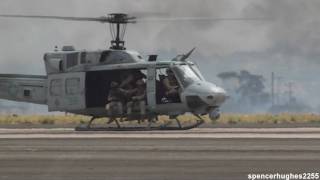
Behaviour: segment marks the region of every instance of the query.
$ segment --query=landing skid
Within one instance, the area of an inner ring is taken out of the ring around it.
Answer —
[[[158,126],[151,126],[150,124],[146,127],[120,127],[122,126],[114,127],[92,127],[90,123],[90,125],[85,125],[76,127],[75,130],[78,131],[159,131],[164,130],[168,131],[187,130],[192,129],[198,127],[204,123],[204,121],[201,117],[196,115],[199,119],[193,124],[185,126],[182,126],[179,120],[177,119],[176,119],[178,126],[176,127],[172,127],[167,125],[169,124],[165,124]]]

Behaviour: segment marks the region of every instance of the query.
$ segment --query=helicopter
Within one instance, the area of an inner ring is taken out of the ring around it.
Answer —
[[[208,114],[211,120],[217,120],[220,116],[220,107],[229,97],[224,89],[205,80],[201,72],[196,64],[188,60],[192,54],[195,48],[188,52],[168,60],[158,60],[158,55],[150,55],[148,59],[144,59],[138,52],[126,49],[124,38],[127,24],[137,22],[138,18],[122,13],[112,13],[98,18],[82,17],[42,16],[10,15],[0,15],[3,18],[33,18],[78,21],[88,21],[104,23],[109,23],[112,38],[110,49],[90,51],[86,50],[77,50],[72,46],[65,46],[60,49],[55,47],[54,51],[45,53],[43,58],[46,70],[46,76],[32,75],[0,74],[0,99],[47,105],[49,113],[57,111],[83,115],[92,117],[88,124],[76,127],[76,131],[120,131],[153,130],[185,130],[197,127],[205,122],[201,116]],[[133,74],[140,74],[140,82],[144,83],[144,95],[141,101],[143,107],[132,107],[129,114],[126,107],[129,100],[118,100],[118,107],[122,109],[121,113],[113,113],[106,107],[113,101],[108,98],[113,90],[119,90],[124,79]],[[171,90],[175,92],[174,97],[167,94],[167,90],[164,84],[165,79],[169,77],[169,72],[177,85]],[[186,113],[190,113],[196,117],[195,123],[183,126],[178,117]],[[108,124],[115,122],[116,126],[99,127],[92,124],[97,118],[110,118]],[[176,121],[177,126],[172,127],[167,124],[155,125],[161,115],[169,116],[171,122]],[[147,126],[122,126],[121,121],[134,121],[139,123],[144,120],[148,121]],[[143,108],[145,112],[141,114]]]

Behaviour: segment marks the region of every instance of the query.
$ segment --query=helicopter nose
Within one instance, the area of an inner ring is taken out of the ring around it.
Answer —
[[[223,103],[224,103],[228,96],[226,92],[223,88],[217,86],[211,83],[206,82],[202,82],[200,83],[196,83],[189,87],[186,92],[186,95],[189,96],[195,97],[195,96],[200,98],[202,102],[209,106],[219,106]],[[193,101],[195,100],[188,98],[188,100]]]
[[[220,87],[214,87],[211,92],[209,96],[208,94],[207,98],[206,96],[208,104],[215,104],[219,105],[225,102],[228,97],[229,97],[224,89]]]

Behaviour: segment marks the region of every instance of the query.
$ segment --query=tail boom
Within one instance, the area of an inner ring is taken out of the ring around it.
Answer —
[[[39,104],[46,104],[47,100],[47,77],[45,76],[30,75],[8,74],[0,74],[0,99],[3,99],[15,101],[32,103]]]

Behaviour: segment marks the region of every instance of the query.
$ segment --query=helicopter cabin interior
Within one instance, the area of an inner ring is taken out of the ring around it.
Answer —
[[[110,89],[111,82],[116,82],[120,85],[124,80],[126,75],[131,74],[141,74],[140,78],[141,78],[147,83],[149,82],[146,80],[147,74],[147,69],[129,69],[127,70],[115,70],[95,71],[87,72],[86,75],[86,81],[85,79],[86,85],[85,84],[86,92],[86,108],[92,108],[105,107]],[[164,73],[166,69],[162,68],[156,70],[156,79],[155,83],[156,91],[155,96],[156,104],[159,105],[171,103],[182,103],[179,95],[174,98],[166,96],[166,90],[164,86],[163,81],[167,75]],[[147,88],[145,92],[148,92]]]

